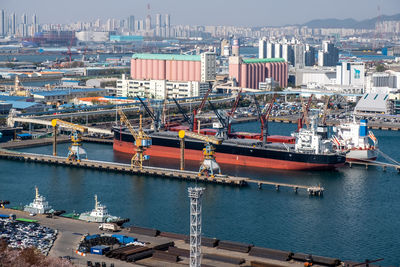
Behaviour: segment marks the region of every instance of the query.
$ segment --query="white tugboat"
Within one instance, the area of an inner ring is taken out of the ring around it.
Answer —
[[[110,222],[117,223],[118,225],[122,225],[125,222],[129,221],[129,219],[122,219],[122,218],[110,215],[106,206],[101,204],[98,200],[96,194],[95,196],[95,207],[91,212],[87,212],[80,214],[79,219],[82,220],[89,222],[108,223],[112,223]]]
[[[367,120],[360,120],[360,122],[356,122],[353,118],[353,122],[349,122],[341,124],[336,127],[336,136],[331,137],[333,142],[334,142],[335,146],[338,151],[348,152],[346,155],[346,160],[353,161],[369,161],[376,160],[378,152],[378,140],[371,131],[368,132],[367,124]]]
[[[48,203],[48,202],[45,197],[39,194],[38,187],[35,186],[35,198],[32,203],[29,204],[24,207],[24,211],[28,212],[31,214],[41,214],[50,213],[54,210],[52,208]]]

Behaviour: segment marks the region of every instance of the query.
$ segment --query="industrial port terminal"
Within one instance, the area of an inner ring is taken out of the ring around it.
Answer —
[[[398,236],[400,205],[400,160],[399,156],[400,110],[400,17],[398,4],[390,1],[360,5],[345,0],[307,5],[300,0],[289,3],[259,1],[244,3],[218,3],[208,0],[186,4],[156,3],[128,3],[97,1],[96,5],[72,0],[60,9],[59,3],[48,3],[32,14],[38,5],[26,0],[4,2],[0,13],[0,266],[126,267],[130,266],[167,267],[223,267],[398,266],[400,242]],[[336,11],[338,17],[346,16],[350,19],[333,19]]]

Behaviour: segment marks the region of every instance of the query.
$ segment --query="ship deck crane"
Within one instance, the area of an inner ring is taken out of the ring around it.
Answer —
[[[264,109],[261,111],[259,104],[257,100],[256,95],[254,95],[254,99],[258,115],[259,118],[261,123],[261,135],[264,146],[267,141],[267,136],[269,135],[268,130],[268,120],[274,104],[277,94],[274,94],[269,105],[265,105]]]
[[[193,118],[189,117],[185,112],[181,106],[175,98],[172,98],[176,105],[180,113],[183,115],[184,121],[188,123],[189,125],[189,126],[190,131],[193,131],[193,126],[194,128],[193,122]]]
[[[298,122],[297,133],[302,127],[303,129],[303,124],[306,122],[308,125],[308,112],[310,108],[312,99],[313,99],[314,94],[311,94],[306,105],[302,105],[303,110],[301,115],[299,119],[298,118]]]
[[[209,100],[207,101],[209,102],[211,109],[212,109],[221,125],[221,126],[218,130],[217,136],[221,138],[226,139],[228,138],[228,135],[227,130],[230,118],[229,116],[225,116],[225,119],[221,114],[216,108],[213,103]]]
[[[66,128],[74,130],[71,136],[71,140],[72,144],[71,145],[68,149],[69,151],[67,156],[67,160],[70,161],[75,161],[80,162],[82,158],[87,158],[87,155],[85,149],[83,149],[81,144],[82,140],[82,134],[88,132],[88,128],[80,125],[75,124],[58,119],[53,119],[51,123],[54,128],[59,127],[60,127]],[[55,133],[56,135],[56,130]]]
[[[121,123],[125,125],[135,139],[136,152],[132,158],[131,161],[131,166],[132,168],[136,168],[143,169],[143,163],[144,161],[149,159],[149,156],[145,154],[146,149],[151,146],[152,141],[150,137],[143,131],[142,124],[142,115],[140,115],[140,117],[139,130],[135,130],[131,124],[126,116],[121,109],[118,109],[118,114],[120,115],[120,119]]]
[[[324,106],[323,111],[322,120],[321,118],[321,123],[322,125],[326,125],[327,114],[328,112],[329,102],[331,98],[331,96],[327,96]]]
[[[232,118],[237,108],[241,97],[241,93],[243,88],[240,88],[240,91],[239,89],[238,94],[236,98],[233,106],[232,107],[230,112],[228,112],[228,114],[229,118]],[[231,119],[229,119],[228,124],[228,130],[227,128],[228,134],[228,136],[231,132]]]
[[[212,144],[218,145],[222,143],[222,140],[213,136],[208,136],[188,131],[180,130],[179,135],[182,141],[186,136],[195,139],[200,140],[205,142],[205,148],[203,148],[203,161],[199,169],[198,175],[201,176],[205,175],[214,178],[217,172],[221,175],[221,170],[219,165],[216,161],[215,156],[215,148]]]
[[[151,118],[154,124],[154,129],[155,131],[159,131],[159,130],[162,126],[162,124],[160,120],[160,115],[158,111],[155,115],[154,113],[142,99],[138,96],[137,97],[145,109],[147,113]]]

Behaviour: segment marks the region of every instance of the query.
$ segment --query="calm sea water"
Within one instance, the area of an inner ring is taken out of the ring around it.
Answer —
[[[310,185],[320,184],[327,189],[323,198],[310,197],[303,192],[296,194],[287,188],[277,192],[272,188],[257,189],[255,185],[244,188],[207,184],[200,184],[206,188],[203,205],[203,231],[205,236],[248,243],[266,247],[360,261],[367,259],[385,258],[383,265],[399,265],[400,241],[398,235],[400,227],[400,175],[390,168],[385,173],[379,168],[370,167],[367,171],[364,167],[343,168],[336,171],[314,172],[291,172],[222,166],[223,172],[282,182]],[[41,194],[45,195],[55,209],[82,212],[92,209],[94,205],[93,195],[97,194],[101,202],[107,205],[111,214],[130,218],[133,224],[169,231],[189,234],[189,203],[187,189],[195,183],[174,180],[104,172],[39,164],[0,160],[0,199],[7,199],[16,205],[30,203],[34,196],[34,185],[38,186]],[[122,154],[115,154],[110,145],[84,144],[90,159],[129,162],[130,158]],[[398,140],[400,136],[400,132],[382,131],[374,131],[379,140],[380,149],[395,159],[400,160]],[[270,123],[270,134],[287,134],[295,128],[294,124]],[[246,123],[233,127],[239,130],[259,131],[258,123]],[[50,154],[52,150],[51,146],[24,149],[24,151]],[[152,159],[152,164],[177,167],[180,163],[173,161]],[[63,143],[58,150],[60,155],[66,154],[68,145]],[[191,162],[188,167],[195,170],[198,166],[198,162]]]

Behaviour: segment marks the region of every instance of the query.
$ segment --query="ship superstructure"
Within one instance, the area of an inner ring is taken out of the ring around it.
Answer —
[[[101,223],[108,222],[117,222],[122,220],[121,218],[114,216],[110,215],[106,206],[101,204],[98,200],[97,195],[95,195],[95,206],[93,210],[89,212],[87,212],[80,214],[79,219],[82,220],[90,222],[97,222]]]
[[[368,131],[367,124],[367,120],[361,120],[358,123],[354,118],[353,121],[340,124],[336,127],[336,136],[333,137],[333,139],[336,149],[343,152],[348,151],[346,156],[347,160],[365,161],[374,160],[377,158],[378,151],[378,141],[372,132],[373,131]]]
[[[48,202],[45,197],[39,194],[38,187],[35,187],[35,199],[30,204],[25,206],[23,210],[32,214],[39,214],[50,213],[54,210],[52,208],[48,203]]]

